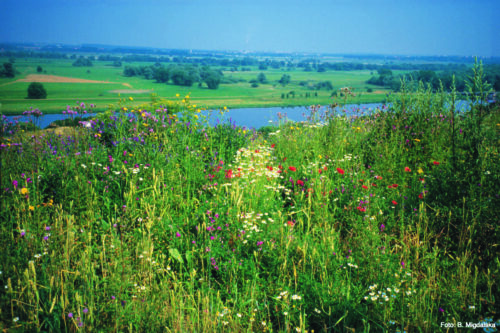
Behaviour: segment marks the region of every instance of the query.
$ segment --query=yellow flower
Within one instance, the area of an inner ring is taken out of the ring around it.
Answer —
[[[414,141],[419,142],[421,141],[418,139],[414,139]]]
[[[29,208],[30,211],[34,211],[34,206],[30,205]]]
[[[129,100],[132,101],[133,101],[133,97],[129,97]]]
[[[178,93],[174,96],[179,97],[180,95]]]
[[[143,126],[148,127],[148,124],[147,123],[143,123]]]
[[[321,159],[322,159],[322,155],[318,155],[318,158]]]
[[[420,168],[416,171],[420,174],[424,173],[425,172],[421,169],[423,168]]]
[[[227,110],[227,107],[225,106],[222,108],[225,110]]]
[[[26,188],[22,188],[20,191],[22,195],[25,195],[29,193],[28,189]]]
[[[196,104],[193,104],[192,107],[195,108],[196,108]]]
[[[193,116],[196,118],[194,119],[198,119],[199,118],[198,115]]]
[[[127,111],[129,110],[125,107],[124,106],[123,111]]]

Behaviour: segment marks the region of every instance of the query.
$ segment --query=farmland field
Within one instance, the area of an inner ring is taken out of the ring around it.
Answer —
[[[322,81],[331,81],[335,90],[347,86],[353,87],[357,97],[351,101],[355,103],[379,102],[386,99],[386,94],[390,91],[364,83],[373,75],[367,70],[353,71],[304,72],[300,69],[287,70],[283,69],[259,70],[256,66],[250,67],[251,71],[239,72],[223,71],[224,77],[244,82],[221,84],[217,90],[213,90],[198,86],[184,87],[147,80],[139,77],[123,77],[123,67],[113,67],[111,62],[94,62],[93,67],[72,67],[73,60],[27,58],[16,60],[15,67],[19,74],[13,79],[0,78],[0,112],[6,114],[21,113],[31,107],[37,107],[46,113],[61,112],[68,105],[73,105],[77,100],[96,104],[99,111],[106,110],[109,105],[115,105],[120,96],[134,96],[135,105],[151,101],[151,94],[156,94],[161,98],[172,98],[177,94],[183,95],[191,94],[193,103],[205,108],[231,107],[284,106],[320,104],[324,105],[332,103],[331,91],[321,90],[316,92],[298,84],[301,80],[316,83]],[[48,92],[47,100],[26,100],[29,81],[41,81]],[[248,81],[256,78],[259,73],[264,73],[269,82],[252,89]],[[277,82],[285,73],[291,76],[291,83],[283,87]],[[65,78],[98,81],[93,83],[61,82],[70,80]],[[146,66],[154,63],[126,63],[122,66]],[[294,96],[287,99],[281,96],[294,91]],[[43,73],[37,73],[37,66],[43,67]],[[374,88],[372,93],[366,92],[369,87]],[[3,63],[8,59],[0,59]],[[306,98],[306,93],[311,95]]]

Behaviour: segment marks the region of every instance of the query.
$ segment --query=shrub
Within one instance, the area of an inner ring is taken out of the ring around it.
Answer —
[[[37,82],[32,82],[29,86],[27,91],[28,93],[28,99],[44,99],[47,97],[47,93],[44,87],[41,83]]]

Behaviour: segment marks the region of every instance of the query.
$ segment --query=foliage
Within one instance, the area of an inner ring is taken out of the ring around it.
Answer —
[[[93,66],[93,65],[92,61],[88,58],[80,57],[72,63],[72,66],[77,67],[89,67]]]
[[[45,99],[47,96],[47,92],[44,87],[42,83],[37,82],[33,82],[28,86],[27,93],[27,98],[30,99]]]
[[[10,62],[5,62],[7,63],[3,63],[3,68],[0,68],[0,77],[4,77],[11,78],[15,77],[15,70],[13,64]]]

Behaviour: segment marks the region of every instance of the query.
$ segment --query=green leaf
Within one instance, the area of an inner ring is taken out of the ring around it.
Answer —
[[[171,256],[172,257],[178,261],[182,264],[184,264],[184,261],[181,255],[177,249],[175,248],[169,248],[169,252]]]

